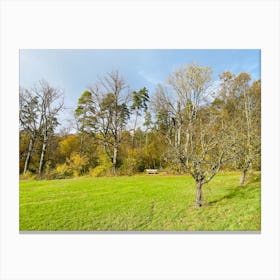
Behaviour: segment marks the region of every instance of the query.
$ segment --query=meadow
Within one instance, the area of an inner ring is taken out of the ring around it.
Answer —
[[[114,177],[86,178],[77,178],[71,179],[38,181],[34,180],[20,181],[20,220],[19,227],[20,231],[261,231],[261,196],[260,179],[257,175],[247,185],[239,186],[239,173],[218,174],[208,185],[203,186],[205,205],[198,209],[194,207],[195,193],[195,185],[193,179],[188,176],[172,176],[150,175]]]

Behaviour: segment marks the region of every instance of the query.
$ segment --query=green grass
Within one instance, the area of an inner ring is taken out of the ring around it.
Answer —
[[[193,179],[188,176],[144,176],[97,178],[82,178],[63,180],[41,181],[20,181],[20,231],[27,231],[39,230],[48,231],[77,230],[106,231],[201,231],[248,230],[253,231],[260,230],[261,221],[260,200],[260,184],[258,180],[245,186],[238,186],[239,174],[222,174],[216,176],[209,184],[203,186],[204,197],[206,204],[198,209],[194,207],[195,191],[195,185]]]

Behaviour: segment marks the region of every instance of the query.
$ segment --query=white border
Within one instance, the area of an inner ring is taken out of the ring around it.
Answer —
[[[28,1],[23,0],[1,2],[1,148],[1,200],[0,279],[199,279],[280,279],[279,239],[280,235],[279,226],[279,102],[279,1],[273,1],[130,1]],[[20,235],[18,231],[18,117],[18,52],[20,48],[190,48],[253,48],[262,49],[262,153],[263,180],[262,185],[262,233],[255,235],[212,234],[174,235],[161,234],[79,235],[46,235]]]

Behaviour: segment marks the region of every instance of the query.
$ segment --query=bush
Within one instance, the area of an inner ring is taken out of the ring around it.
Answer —
[[[29,171],[28,171],[24,174],[20,174],[20,180],[34,180],[36,178],[36,174],[33,173]]]
[[[88,159],[86,156],[81,156],[77,153],[72,153],[69,159],[67,159],[66,163],[74,176],[79,176],[84,174],[87,173],[88,169],[89,160]]]
[[[61,179],[68,178],[73,176],[73,172],[69,166],[65,163],[63,164],[61,164],[56,167],[56,171],[54,175],[55,178],[57,179]]]
[[[127,157],[124,160],[122,165],[119,170],[119,174],[122,175],[132,175],[139,172],[143,172],[143,171],[145,168],[143,163],[143,159],[141,154],[138,150],[128,149],[127,153]]]
[[[105,175],[107,171],[106,167],[105,169],[104,166],[100,165],[94,168],[90,168],[89,175],[93,177],[98,177],[105,176]]]
[[[58,165],[56,168],[55,173],[54,171],[51,175],[50,173],[51,177],[58,179],[68,178],[74,176],[76,177],[85,174],[88,170],[88,161],[87,157],[83,156],[81,156],[77,153],[72,153],[70,157],[66,161],[66,163]]]
[[[89,172],[89,175],[93,177],[96,177],[107,176],[111,175],[112,167],[113,166],[112,162],[107,155],[101,155],[99,158],[99,165],[94,168],[91,168]]]

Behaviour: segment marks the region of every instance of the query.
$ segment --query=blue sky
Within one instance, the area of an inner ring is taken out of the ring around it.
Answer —
[[[20,85],[27,88],[32,86],[41,79],[45,79],[52,86],[60,88],[64,90],[64,99],[66,107],[75,109],[78,99],[84,90],[89,86],[94,84],[98,77],[102,77],[112,70],[118,70],[132,90],[137,90],[145,86],[151,95],[157,84],[165,81],[170,73],[180,66],[189,64],[194,62],[204,66],[211,66],[213,69],[213,81],[217,80],[219,74],[225,71],[230,71],[235,74],[242,72],[249,72],[254,80],[260,78],[260,50],[167,50],[69,50],[48,50],[38,49],[30,50],[25,49],[20,51]],[[71,118],[71,110],[68,110],[68,114],[63,115],[64,119]]]

